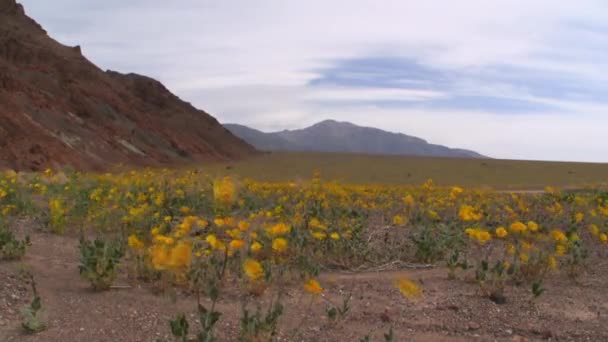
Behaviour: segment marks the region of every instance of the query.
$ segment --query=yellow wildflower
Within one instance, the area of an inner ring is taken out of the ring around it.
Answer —
[[[257,252],[263,248],[262,244],[256,241],[255,241],[251,244],[251,248],[250,246],[252,252]]]
[[[275,252],[282,253],[286,251],[288,246],[288,242],[286,239],[282,238],[276,238],[272,240],[272,248]]]
[[[228,206],[233,204],[236,200],[236,190],[235,186],[230,177],[227,176],[220,180],[215,180],[213,183],[213,192],[214,198],[216,202],[222,205]]]
[[[156,270],[161,270],[165,269],[167,265],[170,258],[170,253],[167,247],[163,245],[155,245],[151,247],[150,252],[151,258],[151,262],[153,266]]]
[[[547,257],[547,267],[552,270],[558,269],[557,268],[557,261],[555,257],[551,255]]]
[[[588,229],[589,229],[590,233],[595,236],[598,236],[600,231],[598,226],[594,224],[591,224]]]
[[[526,225],[519,221],[516,221],[510,225],[510,229],[514,232],[522,232],[526,231],[527,227]]]
[[[240,239],[235,239],[230,242],[229,247],[234,250],[240,249],[245,246],[245,241]]]
[[[249,229],[250,225],[247,221],[243,221],[243,220],[238,222],[238,228],[242,231],[247,231]]]
[[[208,234],[205,240],[213,249],[219,250],[223,250],[225,247],[224,243],[218,239],[217,238],[214,234]]]
[[[324,289],[322,288],[317,280],[311,279],[305,283],[304,288],[308,293],[315,295],[322,293]]]
[[[559,244],[557,245],[556,246],[556,255],[561,256],[565,255],[567,250],[566,247],[566,246]]]
[[[326,225],[322,223],[316,218],[312,218],[309,222],[308,226],[310,227],[308,228],[325,229],[328,227]]]
[[[162,235],[159,234],[154,237],[154,240],[159,243],[168,245],[172,245],[174,244],[174,240],[173,238]]]
[[[140,240],[138,238],[135,234],[133,234],[129,236],[128,241],[128,245],[133,249],[137,251],[138,251],[144,248],[144,243]]]
[[[510,255],[515,255],[516,251],[517,250],[515,245],[511,244],[510,243],[507,247],[507,253]]]
[[[184,241],[179,241],[171,251],[169,265],[172,267],[180,268],[181,267],[186,267],[190,265],[192,254],[192,243]]]
[[[552,238],[557,242],[563,242],[567,241],[567,237],[566,236],[561,230],[555,229],[551,232],[551,234]]]
[[[253,259],[248,259],[244,261],[243,268],[246,275],[250,280],[255,281],[261,278],[264,274],[264,270],[261,264],[257,261]]]
[[[408,206],[410,207],[414,205],[414,197],[413,199],[412,195],[408,194],[403,199],[404,203]]]
[[[271,236],[278,236],[286,234],[290,232],[292,228],[288,225],[284,223],[279,223],[274,225],[267,229],[266,230],[267,233]]]
[[[508,234],[507,230],[503,227],[498,227],[495,232],[496,236],[500,238],[503,238],[507,236]]]
[[[324,240],[327,236],[328,235],[324,232],[313,232],[311,233],[314,238],[318,240]]]
[[[404,224],[405,223],[405,219],[401,216],[399,215],[395,215],[393,218],[393,224],[397,226],[400,226]]]
[[[530,243],[526,241],[522,241],[521,246],[524,251],[527,251],[532,249],[533,245]]]
[[[404,296],[411,300],[419,298],[422,294],[421,288],[416,284],[407,278],[402,276],[401,278],[397,279],[395,285]]]
[[[474,207],[469,205],[462,205],[459,210],[459,211],[458,215],[461,220],[466,221],[478,221],[482,219],[483,216],[484,215],[476,211]]]

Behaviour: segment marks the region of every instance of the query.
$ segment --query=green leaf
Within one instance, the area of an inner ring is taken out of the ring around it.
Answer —
[[[41,298],[38,296],[36,296],[33,300],[31,304],[31,307],[34,312],[36,312],[40,310],[41,308]]]
[[[389,332],[384,334],[384,336],[385,342],[393,342],[394,340],[394,334],[392,326],[389,328]]]
[[[184,314],[183,313],[178,315],[176,319],[170,321],[171,333],[172,331],[173,336],[178,337],[184,338],[188,335],[189,325],[189,324]]]

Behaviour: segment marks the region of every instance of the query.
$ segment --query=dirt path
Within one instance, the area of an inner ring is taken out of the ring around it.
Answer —
[[[372,331],[372,341],[382,341],[382,335],[392,324],[398,341],[521,341],[545,339],[571,341],[595,341],[608,340],[608,304],[605,300],[608,263],[602,261],[580,280],[583,285],[575,285],[563,277],[548,280],[546,293],[533,307],[528,300],[530,296],[527,288],[508,288],[506,305],[498,305],[476,294],[476,285],[463,281],[448,281],[444,269],[406,270],[402,272],[393,272],[346,274],[341,273],[323,274],[320,280],[326,288],[326,297],[336,303],[340,301],[340,292],[353,292],[353,296],[350,314],[340,323],[331,325],[325,317],[325,303],[320,299],[310,307],[302,301],[301,291],[297,286],[291,289],[285,303],[287,310],[281,322],[280,341],[356,341]],[[0,262],[0,276],[3,281],[0,291],[0,341],[142,341],[171,340],[167,321],[178,312],[194,312],[195,301],[182,294],[174,302],[168,296],[156,295],[148,288],[139,285],[97,293],[90,291],[88,285],[78,277],[77,239],[71,237],[31,232],[33,245],[22,263]],[[48,329],[36,335],[27,336],[20,333],[18,310],[30,300],[29,288],[16,276],[23,264],[35,275],[44,306],[48,311]],[[234,341],[238,332],[239,302],[232,297],[220,302],[219,309],[223,314],[218,331],[219,341]],[[424,298],[414,303],[404,300],[392,284],[392,280],[403,273],[421,282],[424,289]],[[129,285],[125,278],[120,278],[117,285]]]

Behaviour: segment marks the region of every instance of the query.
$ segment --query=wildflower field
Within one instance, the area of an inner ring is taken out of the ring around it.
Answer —
[[[550,187],[538,192],[512,192],[438,185],[429,179],[417,185],[378,185],[350,184],[325,180],[322,173],[312,172],[308,179],[280,182],[262,182],[235,176],[213,176],[198,169],[172,170],[143,170],[103,174],[49,171],[42,173],[0,173],[0,274],[5,280],[0,293],[0,340],[91,341],[360,341],[525,340],[529,339],[608,340],[608,305],[605,301],[608,241],[608,190],[599,186],[569,191]]]

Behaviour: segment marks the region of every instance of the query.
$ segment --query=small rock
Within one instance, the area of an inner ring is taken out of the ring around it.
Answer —
[[[524,338],[522,336],[516,335],[512,337],[510,341],[513,342],[523,342],[524,340]]]
[[[513,330],[511,329],[506,329],[505,332],[506,334],[511,335],[513,334]]]
[[[82,326],[79,330],[82,332],[85,330]]]
[[[480,324],[479,324],[475,322],[470,322],[468,325],[468,329],[471,330],[477,330],[481,328]]]

